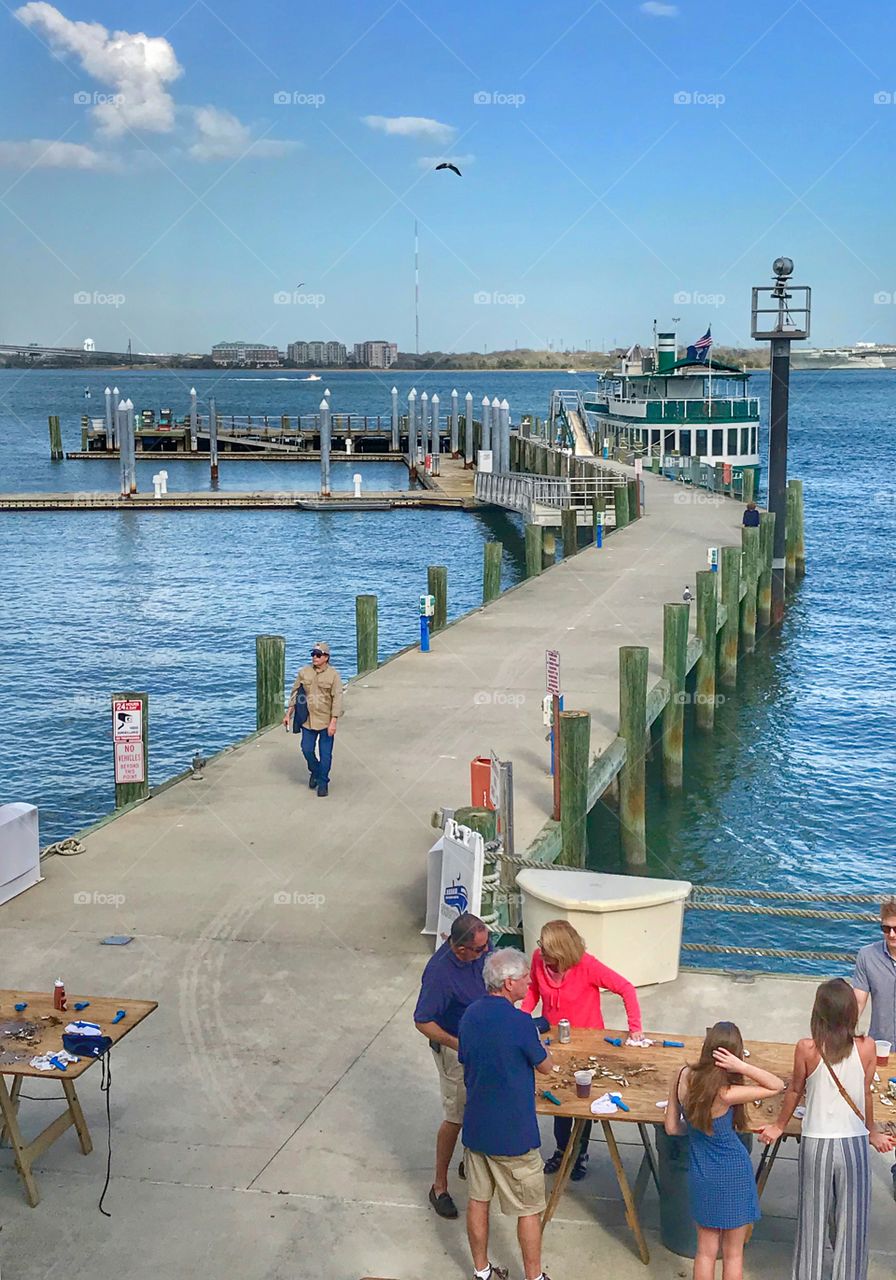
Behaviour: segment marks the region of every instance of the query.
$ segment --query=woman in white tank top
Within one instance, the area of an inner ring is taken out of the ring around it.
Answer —
[[[818,986],[810,1024],[811,1038],[800,1040],[795,1049],[793,1073],[776,1123],[760,1130],[760,1137],[769,1144],[779,1139],[805,1091],[805,1115],[802,1122],[799,1161],[799,1197],[793,1280],[822,1280],[825,1238],[830,1227],[834,1255],[832,1280],[865,1280],[867,1274],[870,1191],[869,1147],[885,1153],[893,1148],[893,1139],[879,1132],[873,1118],[873,1102],[870,1089],[875,1067],[875,1046],[869,1038],[855,1035],[859,1011],[853,989],[844,979],[833,979]]]

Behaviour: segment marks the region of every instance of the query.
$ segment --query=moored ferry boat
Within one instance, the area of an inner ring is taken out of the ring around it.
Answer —
[[[749,468],[756,472],[758,485],[760,400],[748,394],[749,371],[711,359],[712,339],[708,330],[679,360],[675,332],[658,333],[654,349],[634,346],[621,358],[617,369],[602,374],[595,391],[582,393],[583,406],[596,446],[626,447],[637,455],[660,458],[662,467],[686,467],[695,462],[708,465],[725,464],[736,478]]]

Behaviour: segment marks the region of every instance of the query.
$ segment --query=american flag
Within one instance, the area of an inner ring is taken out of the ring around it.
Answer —
[[[692,360],[705,361],[708,359],[710,349],[712,345],[711,328],[708,328],[705,334],[687,349],[687,357]]]

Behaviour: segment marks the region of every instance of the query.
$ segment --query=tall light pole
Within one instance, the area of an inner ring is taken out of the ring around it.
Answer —
[[[419,254],[418,223],[415,217],[414,228],[414,266],[415,288],[415,352],[419,357],[420,351],[419,308]]]
[[[808,339],[810,328],[811,291],[809,287],[788,284],[794,269],[793,260],[781,256],[773,262],[774,287],[754,287],[752,291],[751,330],[753,339],[770,341],[770,378],[768,508],[775,516],[772,565],[772,624],[778,624],[783,620],[785,599],[787,453],[788,443],[788,414],[791,341]]]

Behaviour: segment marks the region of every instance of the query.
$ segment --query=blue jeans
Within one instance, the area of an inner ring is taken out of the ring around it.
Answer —
[[[571,1117],[564,1117],[558,1116],[554,1118],[553,1125],[556,1146],[558,1150],[565,1150],[571,1136],[573,1121]],[[587,1153],[592,1126],[592,1121],[586,1121],[583,1128],[579,1150],[576,1154],[576,1158]]]
[[[333,750],[334,738],[329,734],[326,728],[322,730],[313,730],[302,726],[301,735],[301,748],[312,778],[316,778],[318,786],[328,786]]]

